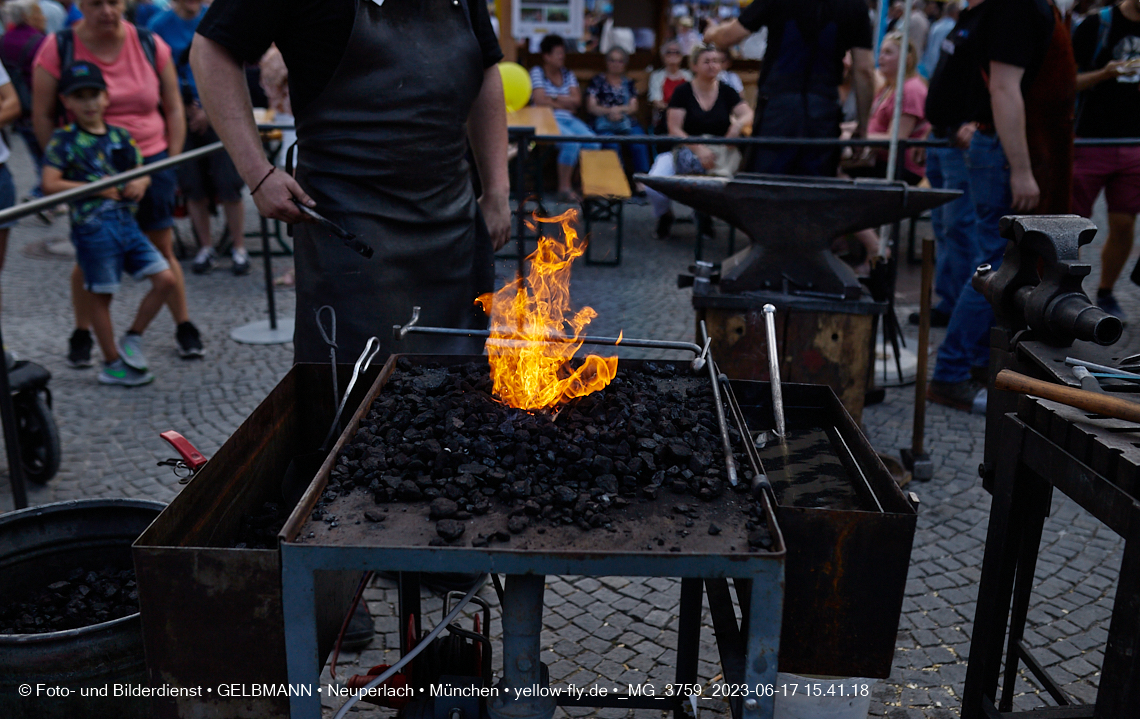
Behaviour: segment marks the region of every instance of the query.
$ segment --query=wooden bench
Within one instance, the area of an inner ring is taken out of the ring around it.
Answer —
[[[631,197],[631,189],[617,152],[611,149],[585,150],[580,152],[580,172],[582,181],[584,230],[590,241],[585,254],[586,264],[614,266],[620,264],[623,235],[623,212],[624,202]],[[616,240],[613,260],[593,259],[594,243],[589,231],[593,222],[602,222],[616,220]]]

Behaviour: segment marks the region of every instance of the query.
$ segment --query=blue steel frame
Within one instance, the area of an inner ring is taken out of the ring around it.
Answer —
[[[774,551],[766,553],[725,555],[711,554],[575,552],[572,548],[557,553],[468,547],[396,547],[315,545],[286,541],[281,544],[283,611],[289,683],[317,687],[323,663],[317,648],[314,572],[328,570],[434,572],[490,572],[514,575],[537,574],[603,576],[641,576],[752,579],[746,646],[744,683],[753,686],[775,686],[782,615],[785,548],[778,528],[772,520]],[[314,691],[311,696],[291,696],[290,707],[292,719],[319,719],[321,715],[321,695]],[[773,715],[774,696],[757,697],[755,706],[746,701],[741,714],[746,719],[770,719]]]
[[[358,427],[395,368],[396,360],[407,355],[392,354],[279,535],[286,653],[289,682],[317,688],[323,663],[317,644],[315,571],[487,572],[520,575],[637,576],[751,580],[745,642],[743,683],[753,687],[775,687],[783,610],[785,543],[767,494],[761,496],[773,543],[771,551],[733,554],[576,550],[571,546],[556,551],[466,547],[368,546],[307,543],[296,539],[305,536],[312,510],[327,484],[334,459]],[[740,703],[742,719],[772,719],[775,692],[760,692],[761,696]],[[319,719],[321,715],[321,694],[315,691],[309,696],[291,696],[290,711],[292,719]],[[460,362],[469,358],[456,356],[448,358]]]

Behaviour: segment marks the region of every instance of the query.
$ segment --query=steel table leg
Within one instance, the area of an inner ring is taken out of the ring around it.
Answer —
[[[318,691],[321,666],[318,647],[315,602],[316,597],[314,570],[301,561],[282,562],[282,587],[289,590],[282,593],[282,603],[285,632],[286,660],[290,685],[306,684],[312,687],[311,696],[301,696],[299,691],[290,697],[290,719],[321,719],[321,699]]]
[[[1006,416],[1002,426],[1009,450],[1001,454],[995,471],[994,490],[970,648],[970,655],[963,694],[962,719],[985,719],[987,715],[983,708],[983,697],[993,701],[998,684],[1006,626],[1009,613],[1018,549],[1016,540],[1022,534],[1020,504],[1014,498],[1022,496],[1019,478],[1026,470],[1020,466],[1019,457],[1024,442],[1025,426],[1015,418]]]
[[[515,694],[514,690],[521,690],[544,687],[549,683],[544,681],[540,658],[545,575],[510,575],[507,579],[501,613],[503,628],[503,677],[497,686],[507,694]],[[538,696],[508,699],[501,696],[490,702],[487,708],[490,719],[551,719],[557,706],[557,698]]]
[[[749,598],[744,677],[744,683],[754,688],[775,687],[777,680],[777,664],[781,631],[783,607],[784,568],[781,564],[777,569],[770,569],[767,576],[755,576]],[[774,712],[775,693],[759,691],[743,701],[743,719],[772,719]]]
[[[1133,715],[1140,704],[1140,514],[1134,505],[1124,551],[1105,651],[1094,717],[1098,719]]]

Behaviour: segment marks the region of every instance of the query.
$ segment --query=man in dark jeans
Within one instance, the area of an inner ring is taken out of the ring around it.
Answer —
[[[943,47],[942,56],[931,80],[926,109],[931,124],[950,133],[957,145],[965,149],[970,191],[976,215],[973,267],[986,263],[999,267],[1007,242],[999,236],[998,221],[1004,215],[1035,211],[1042,194],[1032,170],[1026,131],[1025,93],[1043,63],[1054,28],[1053,8],[1044,0],[971,0]],[[988,363],[988,334],[994,318],[992,307],[967,281],[950,317],[946,338],[940,347],[928,397],[931,401],[969,412],[982,388],[971,381],[971,371],[984,370]]]
[[[705,32],[705,40],[727,50],[764,26],[768,28],[768,47],[759,82],[759,96],[753,135],[767,137],[839,138],[840,113],[838,91],[843,75],[843,58],[849,49],[852,53],[852,68],[857,104],[857,126],[853,138],[865,137],[874,89],[874,63],[870,20],[864,0],[838,0],[828,3],[797,0],[754,0],[736,19],[721,25],[710,25]],[[748,169],[755,172],[797,175],[835,176],[840,152],[835,148],[816,149],[805,148],[763,149],[754,153]]]

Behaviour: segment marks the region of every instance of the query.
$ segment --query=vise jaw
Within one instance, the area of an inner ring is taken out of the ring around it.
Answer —
[[[1001,236],[1009,240],[1001,266],[996,270],[987,265],[979,266],[972,279],[972,286],[993,305],[998,325],[1013,331],[1030,330],[1035,339],[1054,346],[1067,347],[1075,340],[1091,341],[1101,345],[1111,345],[1121,337],[1123,327],[1121,321],[1093,304],[1082,290],[1081,282],[1091,271],[1091,265],[1079,261],[1079,248],[1090,243],[1096,234],[1096,226],[1088,219],[1074,215],[1008,216],[1001,218],[999,228]]]

